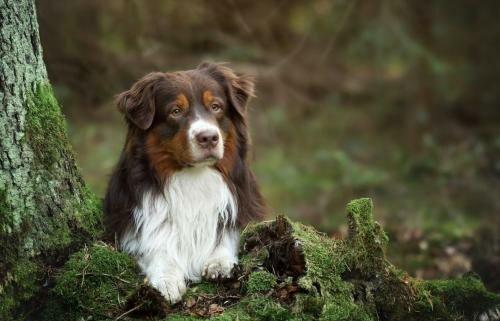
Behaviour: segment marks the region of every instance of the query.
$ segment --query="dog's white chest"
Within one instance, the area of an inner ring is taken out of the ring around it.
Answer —
[[[134,211],[135,229],[126,234],[122,241],[122,247],[127,251],[138,256],[162,255],[185,272],[185,277],[189,279],[199,279],[202,267],[205,262],[214,250],[219,240],[220,233],[218,229],[227,224],[234,224],[237,209],[234,198],[226,183],[219,172],[209,167],[195,168],[181,170],[173,175],[164,190],[164,195],[145,194],[141,204]]]

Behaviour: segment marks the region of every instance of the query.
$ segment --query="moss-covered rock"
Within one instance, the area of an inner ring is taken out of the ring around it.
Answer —
[[[58,276],[56,285],[51,291],[51,298],[43,316],[47,320],[78,320],[90,317],[94,320],[119,319],[130,320],[134,319],[192,321],[203,317],[212,320],[320,320],[324,321],[345,320],[472,320],[484,312],[500,306],[500,296],[487,291],[479,279],[473,275],[467,275],[460,279],[428,281],[414,279],[388,262],[384,254],[387,237],[378,224],[373,221],[371,199],[360,199],[350,203],[347,208],[349,223],[349,237],[345,240],[332,239],[310,227],[279,217],[275,220],[248,226],[242,234],[240,264],[233,279],[214,283],[204,282],[191,285],[182,302],[173,306],[166,303],[157,292],[144,284],[133,261],[127,256],[104,244],[97,244],[72,256]]]

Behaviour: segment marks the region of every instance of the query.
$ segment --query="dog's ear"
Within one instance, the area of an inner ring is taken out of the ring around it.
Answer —
[[[217,81],[222,85],[230,102],[234,108],[241,117],[244,117],[246,113],[246,108],[249,98],[255,96],[254,93],[255,88],[253,76],[242,74],[238,74],[224,64],[204,62],[198,66],[197,70],[204,70]]]
[[[160,82],[165,79],[165,74],[160,72],[155,72],[148,74],[139,80],[128,90],[118,95],[116,100],[118,109],[134,124],[142,130],[147,130],[151,125],[153,121],[155,113],[155,90]]]

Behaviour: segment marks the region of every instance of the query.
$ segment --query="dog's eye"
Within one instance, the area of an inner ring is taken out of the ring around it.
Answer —
[[[182,113],[182,109],[178,107],[174,107],[170,112],[170,115],[174,117],[180,116]]]
[[[217,103],[213,103],[211,106],[212,111],[217,112],[218,112],[222,109],[221,105]]]

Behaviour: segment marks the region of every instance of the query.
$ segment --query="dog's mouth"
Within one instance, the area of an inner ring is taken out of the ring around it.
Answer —
[[[208,158],[194,162],[189,165],[192,167],[196,167],[211,166],[215,164],[219,159],[215,157],[206,157]]]
[[[214,150],[212,151],[207,151],[202,154],[204,155],[199,155],[202,157],[198,157],[190,162],[188,166],[195,167],[211,166],[213,165],[222,159],[222,155],[217,155],[220,153],[218,153]]]

